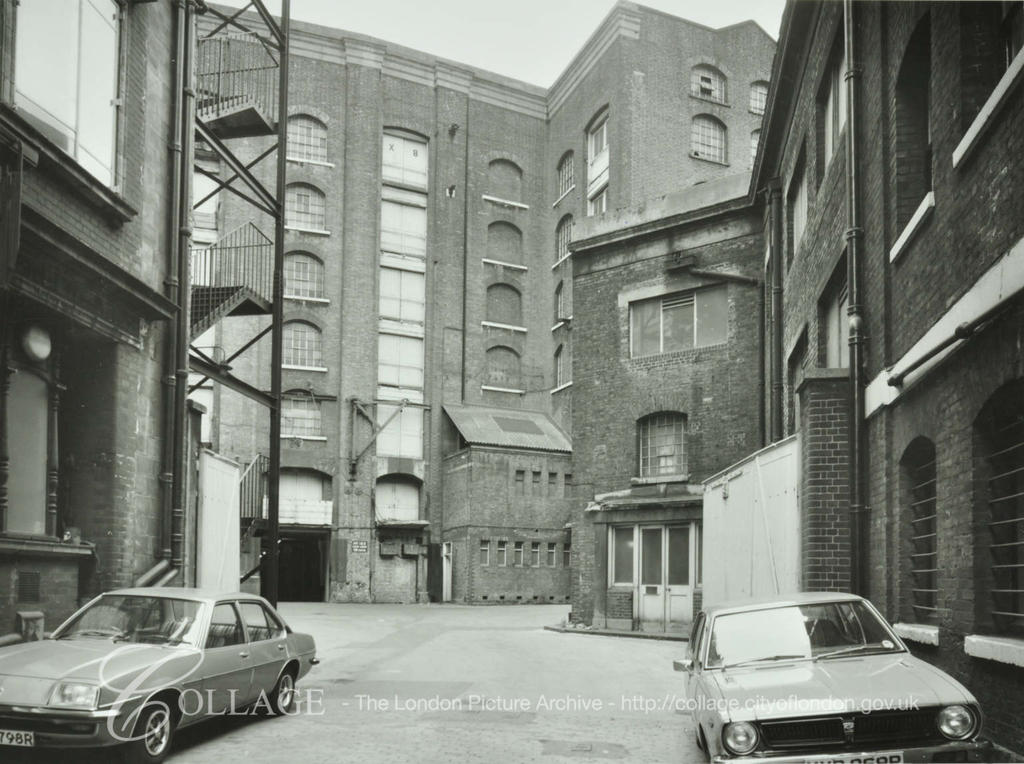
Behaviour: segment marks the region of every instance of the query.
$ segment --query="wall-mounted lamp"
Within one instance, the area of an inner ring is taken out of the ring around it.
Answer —
[[[31,325],[23,332],[21,340],[22,348],[29,359],[35,362],[41,362],[45,361],[50,357],[52,350],[52,343],[50,333],[45,329],[39,326]]]
[[[451,138],[455,138],[454,137],[460,128],[460,125],[457,123],[451,123],[448,129],[448,133]]]

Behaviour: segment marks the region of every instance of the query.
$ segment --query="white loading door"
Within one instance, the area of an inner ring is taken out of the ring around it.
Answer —
[[[641,631],[665,631],[666,595],[664,568],[664,553],[665,533],[662,527],[640,527],[639,584],[638,606]]]
[[[667,527],[666,549],[667,589],[668,630],[683,632],[692,621],[693,601],[693,587],[694,535],[691,531],[691,525],[687,525]]]
[[[453,544],[449,540],[443,543],[442,567],[443,571],[443,583],[442,602],[452,602],[452,566]]]

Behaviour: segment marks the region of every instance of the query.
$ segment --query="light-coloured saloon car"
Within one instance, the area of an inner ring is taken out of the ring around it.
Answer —
[[[673,662],[676,670],[684,672],[699,747],[715,762],[822,762],[852,764],[893,764],[898,762],[985,761],[991,746],[980,738],[982,715],[976,700],[959,682],[923,660],[914,657],[870,602],[854,595],[835,593],[802,593],[783,598],[751,600],[709,607],[695,619],[685,660]]]
[[[64,748],[114,746],[124,761],[154,764],[166,757],[175,729],[228,713],[265,712],[275,714],[291,713],[296,703],[295,683],[317,663],[313,637],[292,631],[265,599],[250,594],[210,592],[184,588],[137,588],[112,591],[95,598],[58,627],[49,639],[0,648],[0,761],[7,746]]]

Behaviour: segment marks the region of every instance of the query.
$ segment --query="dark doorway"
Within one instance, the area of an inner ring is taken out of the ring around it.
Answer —
[[[298,532],[282,529],[279,556],[279,600],[287,601],[323,602],[326,571],[326,557],[327,535],[320,533]]]

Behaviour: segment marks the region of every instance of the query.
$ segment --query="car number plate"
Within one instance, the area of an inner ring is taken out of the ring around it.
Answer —
[[[804,764],[904,764],[904,751],[881,751],[870,753],[859,753],[827,755],[804,758]]]
[[[0,729],[0,745],[4,745],[26,747],[34,747],[35,743],[34,732],[7,730]]]

